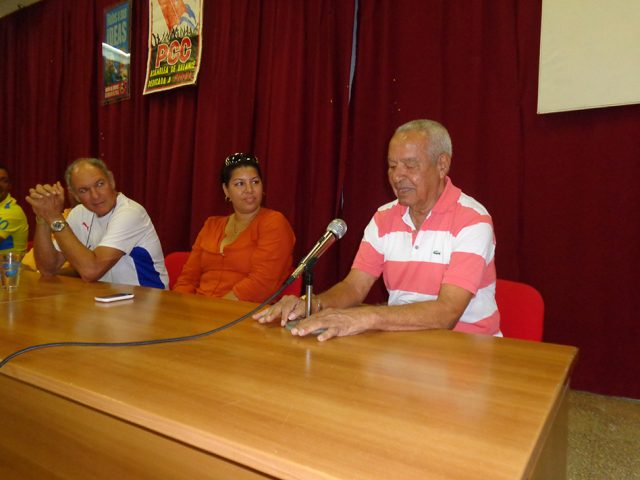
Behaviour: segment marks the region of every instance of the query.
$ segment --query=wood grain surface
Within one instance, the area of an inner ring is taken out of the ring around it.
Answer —
[[[555,420],[562,417],[563,397],[577,350],[572,347],[439,331],[396,333],[371,333],[319,343],[315,338],[297,338],[277,326],[262,326],[249,319],[225,330],[193,341],[136,347],[56,347],[32,351],[17,357],[0,369],[0,393],[12,392],[14,408],[0,410],[3,431],[7,432],[7,417],[18,415],[15,404],[30,394],[15,392],[30,389],[50,400],[25,400],[25,411],[37,411],[37,405],[65,402],[88,411],[75,415],[74,435],[61,433],[63,422],[57,428],[59,438],[76,437],[84,424],[92,433],[82,443],[101,438],[96,420],[88,420],[89,414],[100,415],[246,470],[249,479],[253,473],[280,478],[405,479],[509,479],[535,477],[554,429],[559,430],[561,450],[564,427]],[[85,283],[76,278],[41,278],[37,273],[23,272],[18,292],[0,292],[0,358],[29,345],[66,341],[121,342],[184,336],[209,331],[250,312],[254,304],[211,299],[140,287]],[[0,465],[15,465],[20,442],[5,434],[0,447]],[[158,459],[149,452],[136,456],[141,467],[179,461],[183,454],[168,454]],[[108,304],[96,304],[94,296],[122,291],[136,293],[133,300]],[[43,455],[36,468],[46,471],[57,467]],[[70,461],[77,474],[80,479],[85,468]],[[47,415],[29,428],[46,427]],[[25,422],[14,422],[13,431],[25,430]],[[183,461],[192,466],[198,462],[185,453]],[[231,478],[216,474],[212,466],[209,478]],[[112,439],[117,427],[105,425]],[[165,478],[190,478],[185,474]]]

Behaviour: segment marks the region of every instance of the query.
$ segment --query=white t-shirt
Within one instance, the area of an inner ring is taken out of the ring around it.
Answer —
[[[166,289],[168,284],[168,276],[165,268],[163,251],[153,224],[144,207],[118,192],[115,209],[100,218],[81,204],[72,209],[67,219],[68,224],[80,242],[91,250],[101,246],[117,249],[125,253],[120,259],[99,281],[144,286]],[[55,246],[59,251],[58,245],[54,242]]]

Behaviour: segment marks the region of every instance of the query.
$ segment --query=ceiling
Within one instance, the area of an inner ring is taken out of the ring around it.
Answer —
[[[15,11],[40,1],[42,0],[0,0],[0,17],[7,16]]]

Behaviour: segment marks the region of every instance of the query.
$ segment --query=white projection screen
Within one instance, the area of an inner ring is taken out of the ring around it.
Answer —
[[[547,113],[640,103],[640,0],[543,0],[542,14],[537,113]]]

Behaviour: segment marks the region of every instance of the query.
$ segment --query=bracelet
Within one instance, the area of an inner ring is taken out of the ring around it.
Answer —
[[[48,225],[48,224],[42,217],[38,216],[36,216],[36,224],[41,225]]]

